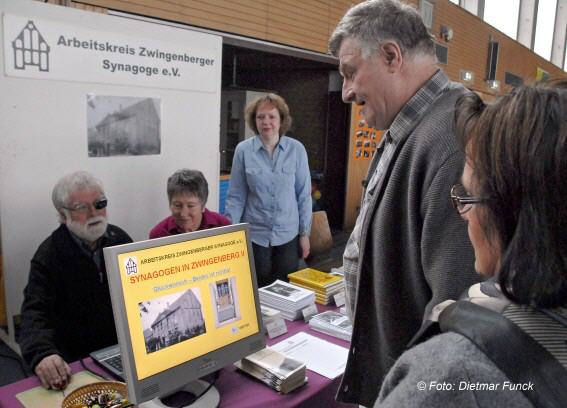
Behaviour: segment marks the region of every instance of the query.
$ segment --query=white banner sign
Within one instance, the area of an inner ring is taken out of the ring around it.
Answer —
[[[222,41],[220,37],[188,30],[176,30],[174,42],[166,42],[140,37],[131,37],[117,32],[99,31],[50,20],[5,14],[3,19],[4,33],[4,50],[5,72],[7,76],[86,82],[108,83],[211,92],[215,91],[220,87],[217,83],[221,70]]]

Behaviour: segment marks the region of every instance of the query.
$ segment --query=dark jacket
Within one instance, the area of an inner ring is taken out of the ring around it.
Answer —
[[[92,351],[115,344],[117,340],[105,266],[103,261],[99,270],[96,264],[78,245],[69,232],[66,226],[62,224],[39,247],[31,261],[31,266],[28,283],[24,291],[24,299],[21,312],[21,327],[18,339],[24,360],[33,368],[45,357],[52,354],[59,354],[69,363],[87,355]],[[102,247],[112,246],[132,242],[128,234],[118,227],[109,224],[106,233],[102,238]]]
[[[449,82],[439,92],[435,100],[420,117],[415,118],[416,126],[399,142],[383,182],[377,189],[369,206],[368,212],[361,230],[358,282],[353,333],[349,357],[337,399],[344,402],[352,402],[371,407],[377,398],[384,376],[404,350],[406,345],[418,331],[425,315],[437,304],[445,300],[458,298],[462,291],[479,280],[474,270],[474,254],[468,238],[466,224],[453,209],[450,198],[450,187],[459,181],[464,167],[464,155],[457,146],[454,130],[454,108],[457,98],[466,92],[462,86]],[[375,159],[367,174],[372,174],[377,164]]]

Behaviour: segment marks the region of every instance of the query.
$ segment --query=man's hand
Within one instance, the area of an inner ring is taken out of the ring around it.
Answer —
[[[300,235],[299,239],[299,243],[301,250],[301,257],[304,259],[308,257],[310,252],[310,243],[309,236],[305,235]]]
[[[68,364],[57,354],[53,354],[43,358],[35,368],[35,373],[38,377],[46,389],[64,389],[69,382],[71,375],[71,370]]]

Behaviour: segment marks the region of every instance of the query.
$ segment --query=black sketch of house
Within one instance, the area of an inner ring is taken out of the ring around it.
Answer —
[[[124,155],[141,155],[160,154],[161,147],[160,126],[160,117],[152,98],[144,98],[139,102],[113,113],[106,115],[94,128],[89,129],[88,141],[89,145],[89,157]]]
[[[50,48],[49,46],[35,25],[33,21],[29,20],[25,26],[15,39],[12,42],[12,46],[14,54],[14,68],[17,69],[24,70],[28,66],[37,66],[39,70],[45,72],[49,71],[49,56]]]
[[[133,274],[137,273],[137,265],[133,258],[129,258],[126,264],[125,265],[127,273],[127,275]]]
[[[146,351],[150,353],[158,350],[200,335],[206,333],[206,329],[202,311],[201,304],[191,289],[189,289],[184,293],[178,299],[162,311],[151,325],[151,336],[145,337],[146,345]]]

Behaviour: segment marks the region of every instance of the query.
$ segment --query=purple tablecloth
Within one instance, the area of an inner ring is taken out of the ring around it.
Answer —
[[[312,371],[307,370],[308,383],[302,387],[286,395],[281,395],[260,382],[238,371],[235,367],[231,365],[221,370],[221,374],[215,385],[219,392],[221,398],[220,407],[229,408],[236,408],[259,407],[265,408],[296,407],[355,407],[353,405],[337,403],[334,399],[340,379],[331,380]],[[0,408],[9,408],[24,407],[14,395],[40,385],[38,377],[31,377],[0,388]],[[268,344],[273,344],[302,331],[348,348],[348,342],[310,329],[308,325],[300,321],[291,322],[287,321],[288,333],[273,339],[267,339]],[[89,359],[85,359],[86,365],[95,371],[103,373],[104,371]],[[79,372],[83,370],[79,362],[73,362],[71,366],[73,373]],[[319,307],[320,310],[329,310],[329,307]]]

